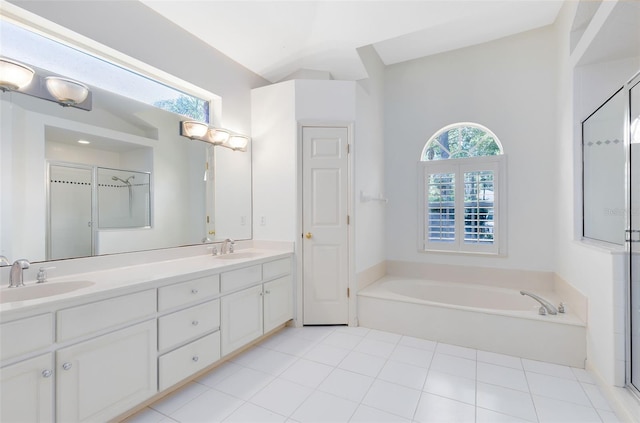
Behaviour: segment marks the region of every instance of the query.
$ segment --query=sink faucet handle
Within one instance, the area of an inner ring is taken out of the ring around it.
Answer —
[[[37,276],[37,282],[35,283],[43,283],[47,281],[47,275],[46,270],[51,270],[57,268],[54,266],[51,266],[47,267],[40,267]]]
[[[11,263],[7,257],[2,255],[0,255],[0,266],[10,266],[11,264]]]
[[[231,253],[235,252],[234,251],[235,241],[232,239],[230,239],[230,244],[228,248],[228,252]]]

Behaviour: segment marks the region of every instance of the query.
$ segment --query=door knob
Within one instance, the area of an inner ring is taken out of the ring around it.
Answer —
[[[308,232],[308,234],[307,232],[305,236],[307,239],[311,239],[312,237],[312,233]]]

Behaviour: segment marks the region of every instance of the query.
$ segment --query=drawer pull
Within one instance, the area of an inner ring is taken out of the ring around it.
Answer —
[[[192,359],[195,363],[196,362],[199,360],[199,357],[197,356],[193,356]]]
[[[48,369],[42,371],[42,375],[44,378],[48,378],[52,376],[52,371]]]
[[[191,290],[191,293],[195,295],[198,294],[198,290],[194,288],[194,289]]]
[[[195,320],[193,322],[192,320],[192,325],[194,326],[198,326],[199,322],[200,321]]]
[[[65,362],[62,366],[62,368],[66,371],[70,369],[71,369],[72,365],[73,364],[69,362]]]

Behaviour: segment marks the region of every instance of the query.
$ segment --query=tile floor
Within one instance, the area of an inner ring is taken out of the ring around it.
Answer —
[[[333,327],[306,327],[302,328],[287,328],[253,348],[131,417],[126,423],[157,422],[167,423],[232,422],[418,422],[619,422],[616,416],[588,373],[584,370],[423,340],[365,328]]]

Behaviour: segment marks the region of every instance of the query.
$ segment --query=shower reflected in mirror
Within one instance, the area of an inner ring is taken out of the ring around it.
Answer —
[[[100,252],[99,241],[105,231],[128,229],[147,229],[151,227],[151,173],[136,171],[115,169],[70,163],[49,162],[47,253],[47,260],[90,256]],[[102,242],[122,242],[127,235],[123,233],[115,233]]]
[[[149,173],[103,168],[97,168],[98,190],[98,223],[99,229],[145,228],[150,226],[150,177]]]

